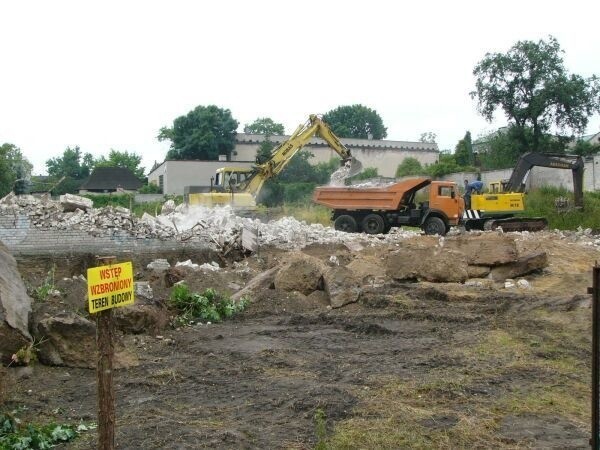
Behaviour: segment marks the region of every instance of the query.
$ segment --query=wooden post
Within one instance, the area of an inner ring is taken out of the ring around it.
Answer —
[[[600,349],[600,267],[597,262],[593,268],[593,285],[587,292],[592,294],[592,369],[591,392],[591,436],[590,443],[593,450],[600,450],[600,357],[599,353]]]
[[[98,450],[113,450],[115,446],[115,399],[113,381],[114,337],[113,308],[96,313],[96,321],[97,329],[96,340],[98,352],[97,375],[98,419]],[[97,265],[105,265],[115,263],[116,257],[112,256],[110,257],[97,257]]]

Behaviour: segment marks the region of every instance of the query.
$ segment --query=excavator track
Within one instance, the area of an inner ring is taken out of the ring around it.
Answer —
[[[514,218],[492,219],[485,222],[484,227],[485,230],[494,230],[501,227],[504,232],[523,231],[527,231],[532,232],[544,230],[548,228],[548,223],[547,219],[539,217],[535,218],[530,218],[512,217]]]

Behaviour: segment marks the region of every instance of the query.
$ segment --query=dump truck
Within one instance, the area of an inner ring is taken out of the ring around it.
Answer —
[[[348,232],[364,232],[370,234],[388,233],[392,227],[404,226],[419,227],[428,235],[445,235],[452,226],[459,225],[464,211],[464,200],[459,195],[456,183],[448,181],[433,181],[429,178],[420,177],[402,180],[385,186],[367,187],[340,187],[324,186],[316,188],[312,198],[314,202],[332,209],[332,219],[336,230]]]

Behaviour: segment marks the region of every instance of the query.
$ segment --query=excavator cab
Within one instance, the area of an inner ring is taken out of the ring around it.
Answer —
[[[215,190],[220,191],[225,191],[238,190],[240,186],[245,185],[250,178],[253,172],[251,168],[235,167],[225,167],[217,169],[215,176],[214,185]]]

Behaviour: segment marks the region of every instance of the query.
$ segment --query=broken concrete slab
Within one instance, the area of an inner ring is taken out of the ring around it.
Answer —
[[[140,304],[136,304],[123,308],[115,308],[115,319],[117,329],[125,333],[134,334],[148,333],[155,334],[159,334],[169,325],[169,316],[167,310],[156,305]]]
[[[274,280],[275,289],[286,291],[298,291],[307,296],[314,291],[322,288],[322,282],[323,274],[326,266],[319,259],[300,253],[291,257],[289,261],[280,269]]]
[[[28,329],[28,325],[31,312],[31,299],[27,294],[24,284],[18,271],[16,261],[0,241],[0,361],[8,363],[14,353],[31,342],[31,336]]]
[[[62,313],[56,316],[45,317],[38,321],[34,332],[39,342],[38,355],[40,362],[50,365],[84,368],[97,368],[96,324],[74,313]],[[115,367],[119,368],[136,366],[138,362],[134,355],[125,349],[118,340],[115,344]]]
[[[354,272],[346,267],[340,266],[328,267],[323,275],[325,290],[329,296],[330,304],[332,308],[339,308],[348,304],[354,303],[358,301],[362,290],[362,279],[357,278]]]
[[[87,198],[71,194],[65,194],[60,196],[60,203],[62,206],[64,212],[70,212],[74,211],[78,209],[85,211],[89,210],[93,208],[93,201]]]
[[[501,264],[505,264],[516,260],[518,256],[517,247],[513,237],[501,234],[491,233],[484,233],[477,235],[473,233],[472,234],[449,237],[445,239],[444,247],[448,249],[457,251],[465,255],[469,265],[474,265],[493,266]]]
[[[501,281],[514,278],[525,275],[548,266],[548,258],[546,252],[539,252],[519,257],[516,261],[507,264],[496,266],[491,269],[490,278],[496,281]]]
[[[429,247],[421,248],[401,248],[387,255],[385,261],[386,275],[396,280],[421,280],[433,282],[463,282],[469,278],[467,270],[467,257],[461,252],[457,252],[442,248]]]
[[[245,287],[231,296],[232,301],[238,301],[243,298],[247,298],[251,301],[254,294],[263,290],[268,289],[273,285],[276,274],[279,272],[279,267],[274,267],[259,274],[250,280]]]
[[[491,270],[492,269],[488,266],[476,265],[468,265],[467,268],[468,277],[471,278],[484,278],[488,276]]]

